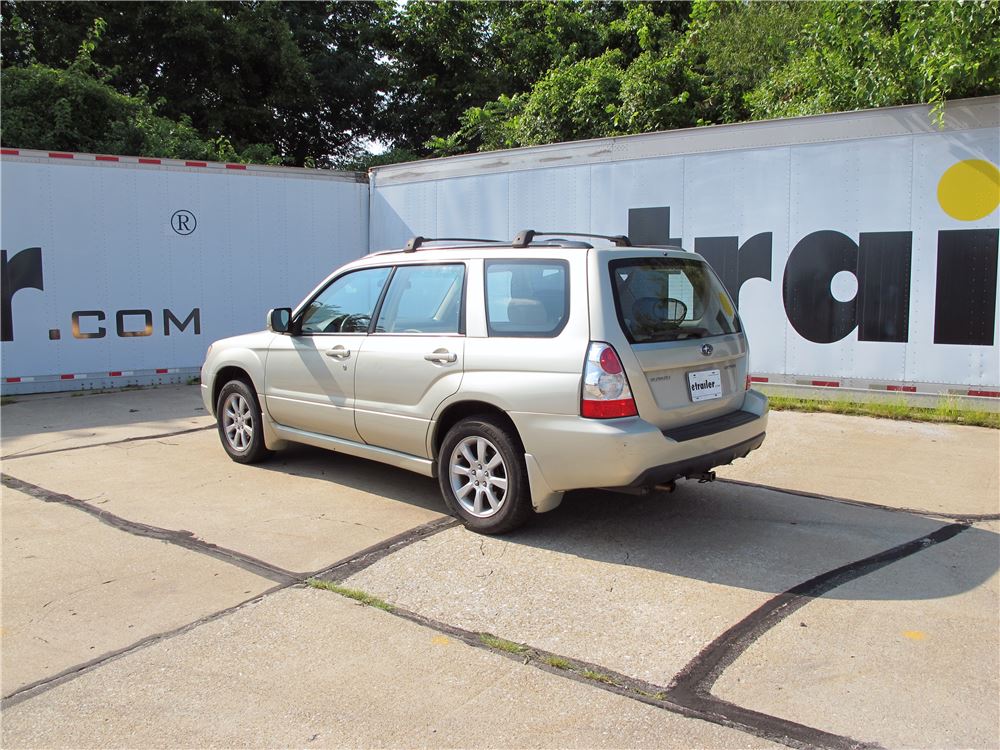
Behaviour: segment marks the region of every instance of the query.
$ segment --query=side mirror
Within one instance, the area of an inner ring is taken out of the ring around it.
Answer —
[[[288,332],[291,319],[291,308],[276,308],[270,310],[267,316],[267,327],[269,331],[276,333],[284,333]]]

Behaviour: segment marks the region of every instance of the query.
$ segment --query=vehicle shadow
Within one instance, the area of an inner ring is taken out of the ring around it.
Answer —
[[[779,489],[721,482],[709,483],[679,482],[676,491],[639,497],[598,490],[569,492],[558,509],[536,517],[527,526],[496,539],[496,543],[518,545],[577,558],[648,570],[699,581],[774,594],[781,593],[813,577],[923,537],[948,525],[949,521],[906,511],[863,506],[835,500],[783,492]],[[1000,570],[1000,536],[987,528],[969,527],[942,545],[949,554],[931,559],[924,575],[907,577],[888,590],[859,587],[835,588],[826,595],[833,598],[908,600],[945,598],[977,587]],[[436,480],[378,463],[298,445],[260,465],[263,469],[326,480],[392,500],[447,513]],[[471,535],[466,529],[455,529],[450,534]]]
[[[649,569],[687,578],[778,594],[821,574],[851,564],[935,532],[951,522],[906,511],[859,506],[850,502],[783,492],[779,489],[717,482],[705,484],[681,481],[673,494],[635,497],[597,491],[570,493],[556,514],[538,516],[534,524],[510,536],[519,543],[607,562]],[[831,598],[912,600],[950,597],[977,587],[1000,570],[1000,536],[985,528],[967,527],[947,544],[948,562],[930,561],[925,575],[895,582],[892,589],[833,588],[826,596]]]
[[[439,490],[437,480],[374,461],[355,457],[302,444],[292,444],[253,467],[294,476],[325,481],[387,499],[442,513],[448,513]]]

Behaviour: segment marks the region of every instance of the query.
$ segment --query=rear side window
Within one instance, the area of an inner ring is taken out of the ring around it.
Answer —
[[[504,337],[552,337],[558,335],[565,325],[568,315],[569,304],[568,263],[557,260],[526,261],[487,261],[485,270],[488,335]]]
[[[427,333],[450,334],[462,332],[461,324],[465,269],[463,264],[400,266],[396,269],[381,307],[375,329],[375,333]]]
[[[729,296],[710,268],[702,261],[674,258],[634,258],[613,261],[610,265],[617,313],[624,331],[632,343],[658,342],[729,334],[741,331],[739,318]]]

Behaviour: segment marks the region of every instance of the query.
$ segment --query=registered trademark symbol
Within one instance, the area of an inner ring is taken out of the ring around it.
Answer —
[[[180,235],[189,235],[194,232],[197,226],[197,222],[196,218],[192,212],[185,210],[178,210],[172,216],[170,222],[172,228],[174,232]]]

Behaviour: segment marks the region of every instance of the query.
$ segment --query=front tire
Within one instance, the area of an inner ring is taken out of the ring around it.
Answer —
[[[446,436],[438,455],[438,477],[442,493],[449,509],[471,530],[485,534],[502,534],[524,524],[533,513],[524,454],[519,442],[509,429],[488,417],[469,417],[455,425]]]
[[[239,463],[249,464],[261,461],[271,453],[264,444],[261,408],[254,389],[243,380],[231,380],[224,385],[219,394],[216,411],[218,429],[222,445],[232,460]]]

